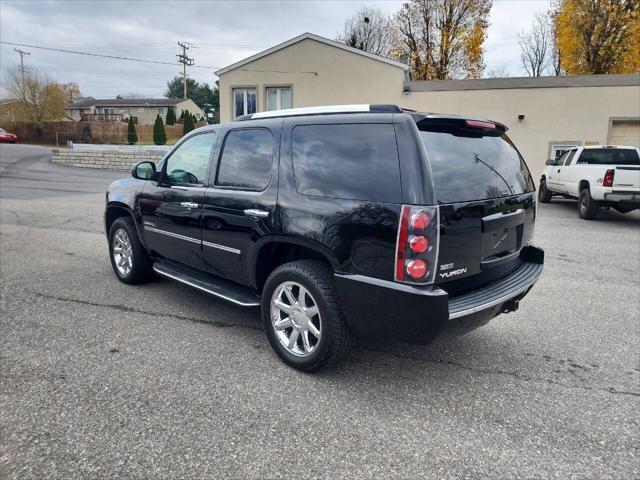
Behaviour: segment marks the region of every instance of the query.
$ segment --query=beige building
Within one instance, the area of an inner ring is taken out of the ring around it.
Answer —
[[[220,118],[223,123],[243,114],[278,109],[322,105],[388,103],[419,111],[468,115],[491,119],[509,126],[509,134],[522,153],[536,178],[540,173],[547,159],[574,145],[609,143],[640,146],[640,75],[609,75],[433,81],[411,81],[407,65],[356,49],[307,33],[217,71],[220,81]]]
[[[205,112],[190,99],[128,99],[120,97],[113,99],[96,99],[89,97],[65,106],[66,115],[76,121],[114,121],[127,120],[132,115],[140,125],[153,124],[159,113],[162,118],[165,123],[168,109],[173,109],[178,119],[183,110],[188,111],[199,120],[205,117]]]

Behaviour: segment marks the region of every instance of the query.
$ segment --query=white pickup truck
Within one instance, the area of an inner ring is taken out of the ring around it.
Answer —
[[[540,180],[538,196],[540,202],[549,203],[554,195],[579,199],[578,212],[581,219],[595,219],[600,207],[613,208],[624,213],[640,208],[640,152],[637,148],[625,146],[587,146],[573,148],[563,153],[559,158],[548,160]]]

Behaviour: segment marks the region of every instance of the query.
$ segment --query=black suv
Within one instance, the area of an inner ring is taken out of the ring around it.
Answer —
[[[541,274],[544,252],[530,244],[536,215],[536,191],[524,160],[506,135],[504,125],[474,118],[409,112],[392,105],[357,105],[296,109],[247,115],[232,123],[203,127],[184,137],[158,165],[143,161],[132,167],[132,177],[111,183],[106,196],[105,224],[113,268],[119,280],[131,284],[145,282],[154,274],[173,279],[241,306],[261,308],[265,331],[273,348],[286,363],[303,371],[315,371],[343,356],[352,335],[392,337],[426,344],[443,332],[465,332],[504,312],[514,311]]]

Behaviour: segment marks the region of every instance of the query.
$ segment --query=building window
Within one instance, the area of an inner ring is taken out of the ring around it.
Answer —
[[[115,108],[114,108],[108,107],[110,108],[103,108],[103,114],[115,114]]]
[[[167,113],[167,107],[160,107],[159,109],[159,113],[162,115],[166,115]]]
[[[581,142],[550,142],[550,159],[558,160],[564,153],[578,146],[580,146]]]
[[[233,114],[234,118],[242,115],[251,114],[256,112],[256,88],[233,88]]]
[[[144,107],[139,107],[138,110],[139,113],[143,113],[145,111]]]
[[[266,91],[267,103],[267,111],[286,109],[292,108],[291,95],[291,87],[267,87]]]

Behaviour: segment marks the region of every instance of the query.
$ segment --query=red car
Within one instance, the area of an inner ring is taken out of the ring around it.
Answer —
[[[16,143],[17,141],[17,136],[14,134],[5,131],[4,129],[0,128],[0,143]]]

